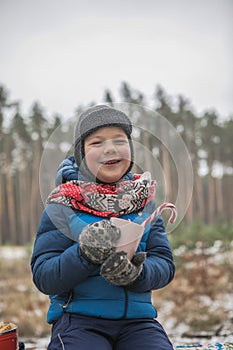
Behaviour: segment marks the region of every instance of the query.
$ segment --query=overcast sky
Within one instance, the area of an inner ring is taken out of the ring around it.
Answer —
[[[70,118],[78,105],[88,103],[92,101],[101,102],[105,88],[109,88],[117,99],[121,81],[127,81],[131,87],[141,90],[150,101],[157,85],[161,84],[169,95],[174,96],[181,94],[188,98],[196,111],[201,112],[208,108],[215,108],[223,118],[233,113],[233,42],[232,38],[233,28],[233,0],[227,0],[133,0],[120,0],[116,1],[98,0],[0,0],[0,81],[9,91],[11,100],[20,100],[24,111],[29,111],[33,101],[38,100],[49,114],[58,113]]]

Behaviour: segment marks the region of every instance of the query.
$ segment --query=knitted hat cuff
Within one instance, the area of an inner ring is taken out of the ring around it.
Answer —
[[[90,134],[98,129],[98,128],[103,127],[113,126],[120,127],[125,131],[128,137],[130,137],[132,130],[132,126],[130,121],[126,114],[118,110],[109,107],[104,105],[100,105],[91,108],[81,114],[75,130],[75,144],[77,144],[80,139],[84,139]]]

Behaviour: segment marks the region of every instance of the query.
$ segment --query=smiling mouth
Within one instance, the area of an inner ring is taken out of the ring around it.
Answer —
[[[118,159],[114,159],[112,160],[106,161],[102,161],[101,164],[106,165],[113,165],[118,163],[122,160]]]

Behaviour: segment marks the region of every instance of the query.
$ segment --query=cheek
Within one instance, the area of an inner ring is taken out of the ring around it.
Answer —
[[[131,161],[131,152],[130,147],[126,147],[126,148],[122,150],[122,154],[123,158],[125,158],[127,160]]]
[[[92,173],[95,174],[97,173],[100,165],[99,166],[98,160],[100,156],[100,153],[98,149],[93,148],[86,153],[85,160],[87,166]]]
[[[87,164],[89,164],[93,163],[97,160],[98,156],[98,152],[94,149],[92,149],[86,152],[85,153],[85,159]]]

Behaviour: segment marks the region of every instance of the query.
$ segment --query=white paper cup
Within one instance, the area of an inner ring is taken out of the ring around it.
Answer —
[[[121,236],[117,243],[116,244],[116,251],[120,251],[122,250],[126,252],[129,259],[131,260],[139,244],[144,231],[144,226],[130,221],[118,218],[112,217],[110,220],[112,224],[113,224],[121,230]]]

